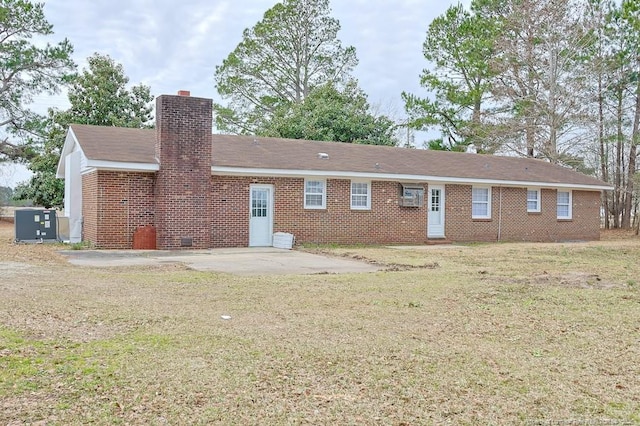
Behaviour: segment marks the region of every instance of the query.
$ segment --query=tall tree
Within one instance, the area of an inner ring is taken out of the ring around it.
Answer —
[[[495,147],[490,139],[484,136],[483,121],[484,108],[489,92],[489,86],[492,73],[489,64],[494,54],[494,26],[492,21],[471,13],[460,4],[449,8],[444,14],[433,20],[429,26],[423,48],[424,57],[434,68],[424,69],[420,77],[421,85],[431,92],[435,98],[421,98],[415,95],[406,93],[402,94],[412,127],[421,130],[439,129],[443,139],[439,143],[429,145],[433,148],[438,146],[455,149],[456,145],[464,146],[473,143],[482,151],[494,151]]]
[[[152,112],[150,87],[140,84],[127,88],[129,79],[124,72],[123,67],[108,56],[95,54],[88,59],[88,68],[74,78],[68,95],[71,106],[66,112],[50,109],[48,117],[40,123],[44,139],[34,146],[38,154],[29,162],[29,167],[34,173],[28,184],[21,185],[17,188],[15,198],[32,199],[36,204],[48,207],[61,207],[63,203],[64,188],[63,181],[55,177],[57,167],[68,126],[72,123],[139,128],[152,127]]]
[[[337,90],[333,84],[328,83],[312,90],[303,101],[276,113],[266,128],[259,131],[259,135],[297,139],[303,139],[394,146],[397,142],[395,135],[396,126],[392,119],[382,115],[377,116],[372,113],[365,94],[359,89],[355,83],[348,84],[343,91]]]
[[[344,48],[337,36],[340,26],[339,21],[330,16],[329,0],[285,0],[266,11],[262,20],[253,27],[244,31],[242,41],[215,70],[215,79],[217,91],[226,102],[226,106],[215,105],[217,129],[234,133],[255,133],[259,128],[264,128],[277,111],[303,101],[315,87],[330,83],[340,87],[351,80],[350,73],[357,63],[355,48],[351,47]]]
[[[635,176],[637,172],[637,151],[640,140],[640,37],[640,0],[623,0],[622,5],[622,17],[633,31],[623,36],[628,40],[631,47],[631,54],[632,74],[630,75],[632,84],[631,88],[634,100],[634,112],[632,133],[629,148],[627,174],[627,180],[625,188],[625,200],[621,226],[624,228],[631,228],[631,222]]]
[[[634,200],[636,196],[635,184],[637,145],[638,119],[638,77],[640,70],[637,57],[640,53],[638,30],[637,2],[633,1],[616,2],[607,0],[588,0],[593,11],[603,15],[601,28],[597,34],[597,52],[588,59],[594,70],[597,98],[598,129],[600,173],[601,177],[613,185],[615,189],[603,199],[603,207],[608,214],[605,220],[605,226],[630,228],[636,204]]]
[[[588,68],[592,82],[589,92],[595,107],[591,113],[594,118],[590,131],[597,141],[597,161],[599,177],[605,181],[609,181],[611,175],[609,166],[610,152],[608,145],[608,128],[607,97],[608,76],[611,69],[610,53],[607,27],[609,22],[612,10],[615,6],[611,0],[586,0],[586,19],[594,23],[593,28],[593,43],[586,46],[586,56],[590,64]],[[607,230],[611,227],[610,215],[608,213],[614,208],[609,192],[603,191],[602,196],[602,203],[604,214],[604,225]]]
[[[584,2],[579,1],[533,0],[477,0],[471,5],[477,13],[488,18],[494,18],[500,35],[495,44],[497,54],[491,64],[496,75],[491,84],[492,94],[500,112],[497,123],[502,131],[493,135],[504,140],[512,150],[528,156],[541,157],[553,162],[572,163],[580,153],[575,150],[584,142],[582,129],[587,121],[587,102],[583,96],[590,81],[586,79],[587,71],[583,54],[586,46],[591,43],[593,34],[584,22]]]
[[[64,82],[74,67],[71,57],[73,49],[71,45],[66,39],[54,45],[48,43],[44,46],[31,40],[34,36],[43,37],[53,34],[52,25],[48,23],[44,15],[42,3],[34,3],[28,0],[0,0],[0,160],[16,160],[30,155],[30,151],[25,144],[15,141],[16,137],[22,139],[34,131],[33,123],[38,117],[27,107],[36,95],[44,93],[53,94],[58,92],[60,84]]]
[[[71,106],[68,111],[70,123],[139,128],[152,127],[152,108],[151,103],[153,97],[148,86],[140,84],[127,88],[129,81],[121,64],[117,63],[107,55],[101,55],[97,53],[87,59],[89,67],[73,80],[68,96]]]

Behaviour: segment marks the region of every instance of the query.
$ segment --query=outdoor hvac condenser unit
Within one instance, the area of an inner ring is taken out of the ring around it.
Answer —
[[[52,210],[26,209],[15,210],[14,220],[15,226],[15,241],[32,241],[57,240],[57,223],[56,212]]]

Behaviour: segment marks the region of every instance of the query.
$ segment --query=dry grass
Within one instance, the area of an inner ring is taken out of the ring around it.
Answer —
[[[396,424],[640,424],[640,240],[632,239],[573,244],[501,244],[413,250],[379,248],[331,249],[332,254],[397,265],[396,271],[371,274],[243,277],[191,271],[179,266],[96,269],[68,266],[55,252],[58,247],[10,245],[12,229],[0,225],[0,424]]]

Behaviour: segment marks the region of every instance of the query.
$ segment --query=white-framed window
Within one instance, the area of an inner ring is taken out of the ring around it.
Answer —
[[[491,218],[491,187],[472,187],[472,218],[477,219],[486,219]]]
[[[351,209],[360,210],[370,210],[371,206],[371,186],[370,182],[366,181],[351,181]]]
[[[557,190],[557,219],[572,219],[572,191]]]
[[[326,181],[321,179],[305,179],[304,186],[304,209],[326,209]]]
[[[536,189],[528,188],[527,191],[527,212],[541,212],[541,189]]]

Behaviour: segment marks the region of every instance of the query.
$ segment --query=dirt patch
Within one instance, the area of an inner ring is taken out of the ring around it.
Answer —
[[[610,229],[608,230],[601,230],[600,237],[602,241],[606,241],[627,240],[640,239],[640,236],[635,234],[635,230],[619,229]]]
[[[570,272],[561,274],[544,272],[544,273],[533,277],[530,281],[531,284],[540,285],[557,285],[565,287],[586,288],[595,288],[604,289],[616,287],[622,287],[621,283],[616,284],[602,279],[598,274],[582,272]]]
[[[402,263],[391,261],[384,261],[365,256],[356,252],[349,252],[351,251],[342,252],[330,249],[314,248],[305,248],[304,250],[311,253],[321,254],[327,256],[346,258],[364,262],[382,268],[380,269],[386,272],[393,272],[426,269],[435,269],[440,267],[439,262],[429,262],[416,264]]]
[[[590,289],[600,289],[629,288],[629,283],[612,281],[603,279],[599,274],[595,273],[572,271],[560,273],[558,272],[544,272],[540,274],[535,274],[529,277],[512,277],[496,276],[491,274],[486,270],[481,270],[477,273],[482,276],[480,280],[494,282],[496,281],[511,284],[518,284],[549,287],[560,287]]]
[[[44,265],[65,264],[67,263],[63,256],[58,253],[59,250],[68,246],[58,243],[39,243],[31,244],[14,242],[15,233],[14,228],[14,224],[4,221],[0,221],[0,258],[4,262],[12,262],[34,264]]]
[[[9,261],[5,262],[0,262],[0,276],[8,279],[12,278],[16,276],[22,276],[35,268],[34,266],[26,263]]]

